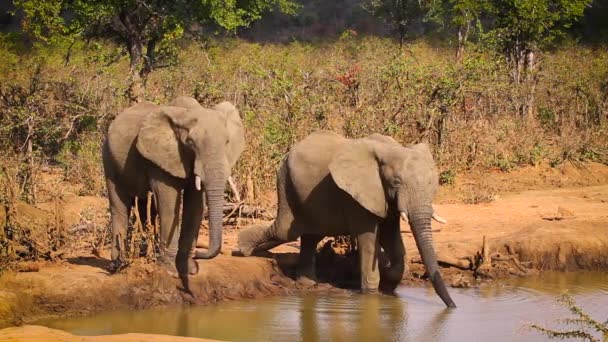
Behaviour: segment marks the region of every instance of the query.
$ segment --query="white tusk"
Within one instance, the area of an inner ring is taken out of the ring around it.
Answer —
[[[195,178],[195,186],[198,192],[199,191],[200,191],[202,187],[201,184],[202,186],[201,182],[202,183],[200,176],[196,175]]]
[[[436,213],[433,213],[432,218],[433,219],[438,222],[443,224],[447,223],[447,220],[446,220],[440,216]]]
[[[409,224],[409,221],[406,213],[404,212],[400,212],[400,214],[402,218],[405,222]]]

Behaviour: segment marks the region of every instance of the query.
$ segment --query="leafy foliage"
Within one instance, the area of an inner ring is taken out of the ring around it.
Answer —
[[[492,0],[490,11],[494,20],[492,31],[498,43],[504,49],[510,49],[518,44],[527,49],[539,49],[545,47],[564,34],[564,29],[571,27],[572,23],[582,16],[585,8],[590,4],[591,0]]]
[[[145,80],[152,70],[159,67],[171,65],[175,62],[177,54],[176,42],[187,30],[196,35],[200,33],[193,29],[196,25],[206,27],[217,27],[233,33],[237,28],[246,26],[261,17],[263,13],[277,8],[286,13],[294,13],[297,8],[296,4],[290,0],[249,0],[245,1],[229,0],[181,0],[177,1],[163,0],[15,0],[15,5],[24,12],[23,28],[39,39],[49,42],[65,39],[72,42],[79,37],[90,38],[108,38],[118,41],[130,55],[130,74],[134,76],[134,84],[130,94],[136,101],[140,96],[139,83],[141,79]]]
[[[594,342],[604,342],[608,341],[608,320],[604,322],[601,322],[594,319],[575,303],[572,297],[565,293],[558,301],[566,306],[574,317],[562,320],[565,324],[576,327],[571,328],[573,329],[560,331],[549,328],[547,328],[534,324],[529,327],[544,334],[553,339],[579,339]],[[596,336],[598,333],[602,335],[601,339]]]

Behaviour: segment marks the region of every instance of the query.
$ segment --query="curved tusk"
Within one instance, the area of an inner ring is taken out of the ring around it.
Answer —
[[[196,175],[195,178],[195,186],[197,190],[197,191],[201,191],[202,186],[201,182],[202,183],[200,176]]]
[[[440,216],[436,213],[434,212],[432,216],[432,220],[433,219],[438,222],[443,224],[447,223],[447,220],[446,220]]]
[[[404,212],[400,212],[400,215],[403,220],[407,223],[409,224],[409,221],[406,213]]]

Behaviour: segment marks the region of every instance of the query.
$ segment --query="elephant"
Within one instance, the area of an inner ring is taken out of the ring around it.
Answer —
[[[145,220],[145,199],[148,192],[153,193],[160,223],[159,250],[159,262],[173,273],[177,271],[179,275],[197,274],[199,268],[193,259],[209,259],[218,255],[221,249],[224,190],[231,171],[244,149],[244,129],[238,110],[229,102],[221,102],[211,109],[204,108],[192,97],[180,96],[164,107],[148,102],[137,103],[118,114],[110,124],[102,150],[102,158],[110,207],[112,235],[111,270],[116,270],[126,263],[124,249],[129,212],[138,197],[141,218]],[[203,215],[204,202],[207,201],[210,232],[209,248],[207,253],[193,252]],[[178,226],[182,201],[183,205],[180,230]]]
[[[325,236],[350,235],[356,237],[360,269],[361,291],[365,293],[378,291],[393,292],[403,276],[405,250],[400,231],[400,216],[410,224],[418,248],[435,291],[449,308],[456,307],[447,290],[440,272],[432,241],[431,226],[432,218],[442,223],[447,222],[433,211],[432,201],[438,189],[438,173],[429,145],[422,143],[405,147],[390,137],[378,134],[358,139],[347,139],[336,133],[323,129],[311,134],[293,146],[283,160],[277,173],[277,189],[278,201],[276,219],[269,225],[257,225],[241,231],[238,237],[238,247],[244,256],[249,256],[256,252],[271,249],[283,243],[300,238],[300,250],[297,270],[298,281],[315,284],[315,253],[318,242]],[[389,264],[382,273],[382,283],[378,262],[380,247],[385,251]]]

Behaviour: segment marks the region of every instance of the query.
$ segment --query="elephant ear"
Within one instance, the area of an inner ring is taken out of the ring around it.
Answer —
[[[228,134],[227,158],[230,169],[235,165],[243,150],[245,145],[244,130],[243,124],[239,112],[233,104],[227,101],[225,101],[216,105],[213,109],[221,112],[225,115]]]
[[[384,190],[380,176],[378,162],[375,154],[369,144],[363,140],[359,140],[349,144],[336,154],[328,167],[331,175],[338,187],[348,193],[360,204],[369,211],[379,217],[385,218],[387,214],[387,205]]]
[[[196,123],[196,118],[191,117],[186,115],[187,109],[175,107],[162,107],[148,115],[141,127],[138,134],[136,146],[139,152],[147,159],[151,161],[167,172],[176,177],[181,178],[186,178],[188,174],[180,145],[180,141],[173,126],[181,127],[187,129]]]

